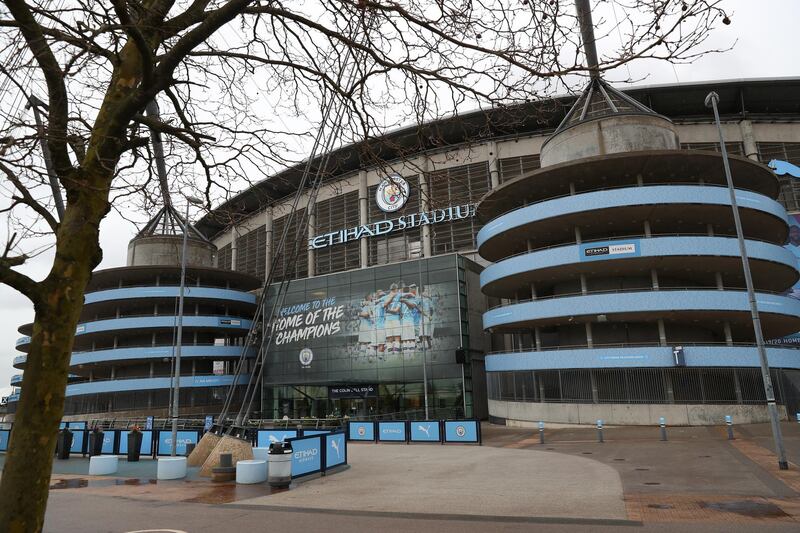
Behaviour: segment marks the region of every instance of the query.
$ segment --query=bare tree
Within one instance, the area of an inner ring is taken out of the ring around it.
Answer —
[[[309,144],[311,124],[318,124],[324,104],[335,98],[346,108],[339,144],[372,139],[394,126],[439,118],[463,108],[508,106],[550,95],[587,71],[579,50],[579,34],[571,0],[532,1],[408,0],[316,0],[308,1],[250,0],[54,0],[6,0],[0,14],[0,100],[0,174],[5,178],[0,208],[7,219],[6,243],[0,262],[0,280],[30,298],[36,312],[25,375],[0,491],[0,531],[34,531],[42,529],[57,429],[62,415],[73,338],[91,273],[101,260],[98,226],[110,209],[151,208],[157,201],[157,180],[149,162],[148,127],[164,135],[173,189],[200,188],[208,204],[302,159]],[[602,27],[620,43],[601,56],[598,69],[606,71],[640,57],[689,62],[704,52],[704,39],[724,14],[715,0],[609,0],[619,7],[624,20]],[[55,252],[50,272],[39,282],[19,270],[32,255],[50,247]],[[145,105],[156,98],[162,107],[161,117],[145,114]],[[19,100],[36,107],[25,113]],[[63,211],[57,197],[63,189]],[[32,111],[42,114],[39,126]]]

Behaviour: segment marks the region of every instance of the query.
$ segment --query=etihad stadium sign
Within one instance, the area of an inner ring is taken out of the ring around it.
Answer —
[[[339,244],[355,241],[365,237],[372,237],[384,235],[426,225],[436,224],[471,218],[475,216],[476,210],[475,204],[464,204],[430,211],[404,215],[396,218],[378,221],[368,224],[319,235],[309,239],[309,249],[319,249]]]

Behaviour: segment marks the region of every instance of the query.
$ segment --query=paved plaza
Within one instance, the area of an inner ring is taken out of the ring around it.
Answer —
[[[685,531],[688,526],[703,531],[798,531],[800,521],[800,423],[783,425],[792,469],[781,473],[769,449],[769,426],[761,425],[736,427],[736,439],[729,442],[723,428],[670,428],[667,442],[660,441],[657,427],[606,428],[603,443],[599,443],[594,428],[578,427],[549,428],[541,445],[537,431],[484,425],[484,446],[447,445],[349,444],[349,466],[332,473],[293,484],[289,490],[271,491],[267,485],[239,486],[232,483],[214,484],[191,473],[185,481],[155,482],[155,463],[149,459],[133,465],[122,461],[117,477],[86,477],[87,460],[78,458],[56,462],[46,524],[47,532],[170,530],[191,532],[278,528],[288,531],[356,531],[379,528],[386,531],[526,531],[534,525],[542,531],[609,531],[639,529],[650,531]]]

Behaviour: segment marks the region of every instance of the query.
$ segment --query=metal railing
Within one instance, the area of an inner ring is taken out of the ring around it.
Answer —
[[[680,292],[697,291],[720,292],[745,292],[746,288],[726,286],[720,287],[709,286],[687,287],[660,287],[656,288],[652,287],[646,287],[623,289],[588,290],[585,292],[573,292],[542,296],[530,299],[513,300],[508,303],[502,303],[491,307],[486,310],[491,310],[498,309],[518,304],[550,300],[562,298],[597,295],[598,294],[616,294],[650,292]],[[756,290],[757,294],[785,295],[785,291]]]

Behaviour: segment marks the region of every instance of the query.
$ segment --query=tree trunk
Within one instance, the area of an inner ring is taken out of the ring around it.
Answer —
[[[68,207],[57,237],[56,256],[50,274],[40,285],[38,301],[34,302],[36,313],[25,371],[25,378],[12,431],[4,469],[0,483],[0,531],[12,533],[42,531],[58,428],[63,413],[65,392],[75,331],[83,305],[85,289],[93,269],[99,262],[98,230],[99,222],[108,210],[107,191],[97,190]]]

